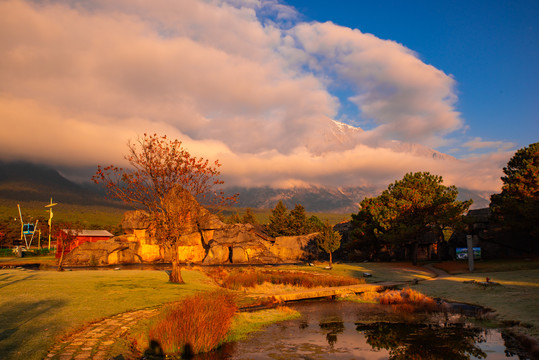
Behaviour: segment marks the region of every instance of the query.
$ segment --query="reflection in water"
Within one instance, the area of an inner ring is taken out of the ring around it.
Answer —
[[[478,359],[483,359],[488,356],[477,344],[485,342],[485,330],[463,324],[449,324],[445,325],[425,324],[393,323],[382,323],[371,324],[357,324],[356,329],[366,337],[367,343],[375,349],[389,349],[389,359],[399,360],[403,359],[456,360],[466,360],[473,356]]]
[[[390,359],[395,360],[441,360],[480,359],[497,360],[506,359],[512,355],[506,352],[503,340],[498,331],[485,330],[465,324],[462,318],[458,316],[406,319],[392,311],[391,307],[345,302],[312,302],[310,303],[299,303],[292,306],[302,313],[302,318],[272,325],[262,332],[252,334],[247,340],[231,344],[227,344],[217,351],[194,357],[198,360],[291,359],[338,359],[347,360],[351,359],[374,360]]]
[[[344,331],[344,323],[340,317],[336,317],[335,320],[329,321],[321,321],[319,325],[322,330],[327,331],[326,338],[329,345],[333,348],[335,343],[337,342],[337,335]]]

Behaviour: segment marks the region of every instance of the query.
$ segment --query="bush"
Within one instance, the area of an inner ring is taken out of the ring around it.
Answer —
[[[0,249],[0,257],[10,257],[15,256],[15,254],[12,249],[6,248],[2,248],[4,249]]]
[[[191,355],[210,351],[218,347],[225,339],[231,325],[233,317],[237,310],[233,296],[229,293],[222,291],[197,294],[178,303],[168,306],[149,330],[149,344],[151,355],[169,355],[173,356],[184,355]]]
[[[409,288],[406,288],[402,290],[388,290],[382,293],[378,297],[378,302],[383,305],[392,305],[395,310],[405,312],[420,312],[418,311],[430,312],[438,310],[439,308],[435,300]]]
[[[37,249],[32,249],[28,251],[24,251],[23,254],[24,257],[43,256],[49,255],[49,253],[54,253],[55,249],[51,249],[50,252],[48,248],[39,249],[35,248]],[[1,249],[0,250],[0,257],[11,257],[16,256],[16,252],[11,248],[3,248]]]
[[[250,288],[267,283],[278,285],[287,285],[307,288],[340,286],[353,285],[365,283],[365,279],[360,279],[309,272],[260,270],[251,268],[245,269],[234,269],[230,273],[220,267],[209,272],[210,276],[223,287],[230,289],[237,290],[244,288]]]

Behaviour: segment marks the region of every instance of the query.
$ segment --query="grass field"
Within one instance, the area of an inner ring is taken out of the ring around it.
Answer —
[[[64,272],[44,271],[0,270],[0,359],[41,359],[58,338],[92,321],[130,310],[154,306],[174,301],[201,291],[209,291],[217,288],[214,282],[199,271],[183,270],[185,285],[167,283],[167,274],[161,271],[120,270],[96,270]],[[317,271],[334,275],[361,277],[367,272],[373,275],[367,279],[369,283],[389,281],[400,281],[413,289],[430,296],[461,302],[485,306],[495,310],[500,320],[520,322],[524,326],[519,329],[539,339],[539,308],[536,303],[539,298],[539,268],[535,262],[502,261],[485,264],[486,272],[464,273],[431,279],[432,273],[427,269],[406,263],[379,263],[335,264],[333,270],[324,270],[325,263],[314,266],[286,266],[279,269],[292,269],[307,272]],[[247,330],[243,326],[259,327],[255,317],[237,317],[236,336],[243,337]],[[501,285],[485,287],[481,285],[464,282],[470,280],[483,281],[488,277]],[[261,314],[263,322],[271,322],[283,314]],[[416,286],[411,284],[414,279],[420,280]],[[507,268],[517,270],[507,272]],[[441,268],[448,265],[441,263]]]
[[[341,222],[351,220],[351,214],[337,213],[308,212],[306,212],[306,217],[308,218],[313,215],[317,217],[323,222],[328,221],[329,223],[334,225]],[[251,209],[259,224],[268,224],[272,209]],[[227,208],[220,210],[222,214],[227,217],[236,213],[241,217],[245,215],[247,208]]]
[[[54,213],[53,222],[59,222],[80,223],[87,227],[92,227],[110,228],[117,227],[121,222],[123,215],[127,208],[100,206],[75,205],[58,203],[53,209]],[[48,211],[44,206],[47,204],[43,202],[19,202],[24,222],[35,223],[35,219],[42,219],[39,221],[47,223],[48,218]],[[0,219],[8,218],[13,219],[19,224],[19,214],[16,201],[0,200]]]
[[[475,273],[499,272],[508,271],[524,270],[539,269],[539,259],[533,259],[506,259],[500,260],[496,259],[480,260],[474,262]],[[434,264],[435,266],[451,274],[461,274],[469,272],[469,266],[467,261],[445,261]]]
[[[539,294],[539,269],[526,270],[479,272],[468,274],[452,275],[421,282],[416,285],[411,285],[412,288],[432,297],[442,298],[447,300],[483,306],[495,310],[498,320],[519,323],[524,326],[520,330],[526,332],[539,340],[539,308],[538,304]],[[476,283],[469,283],[469,281],[484,282],[487,277],[492,281],[500,284],[486,286]]]
[[[162,271],[139,271],[131,270],[118,271],[104,270],[63,272],[43,271],[0,270],[0,322],[2,326],[0,336],[0,359],[43,359],[56,338],[89,322],[130,310],[154,306],[174,301],[199,291],[204,291],[216,288],[212,281],[199,272],[186,270],[182,272],[186,284],[182,285],[168,283],[166,273]]]
[[[421,280],[429,278],[433,275],[430,271],[420,266],[414,266],[408,262],[403,262],[385,263],[374,262],[370,263],[335,263],[332,270],[326,270],[327,263],[318,263],[314,266],[284,266],[279,268],[285,269],[305,271],[309,272],[312,271],[320,272],[320,271],[335,275],[363,278],[363,274],[367,273],[371,275],[368,279],[369,283],[385,282],[390,281],[395,281],[410,282],[416,279]]]

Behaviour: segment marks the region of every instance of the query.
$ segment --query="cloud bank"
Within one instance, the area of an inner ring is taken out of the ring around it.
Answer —
[[[421,61],[413,51],[395,42],[331,23],[300,22],[294,9],[276,1],[239,0],[227,1],[202,1],[198,0],[135,2],[127,0],[57,1],[37,2],[18,0],[0,1],[0,120],[5,131],[0,132],[0,157],[5,160],[27,160],[65,167],[86,168],[99,164],[120,163],[128,140],[144,133],[157,133],[180,139],[192,153],[223,162],[222,174],[228,184],[251,186],[289,186],[307,184],[344,186],[388,183],[411,171],[429,171],[443,176],[447,183],[474,189],[497,191],[502,167],[510,156],[503,144],[472,139],[461,145],[470,149],[493,147],[503,150],[462,160],[435,156],[427,149],[453,144],[448,135],[465,130],[465,124],[455,107],[457,99],[455,78]],[[335,119],[362,126],[363,130],[337,123]],[[342,111],[352,105],[356,109],[352,115]]]

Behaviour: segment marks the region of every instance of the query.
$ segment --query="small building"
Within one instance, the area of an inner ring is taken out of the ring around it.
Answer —
[[[105,240],[107,240],[115,236],[106,230],[79,230],[77,233],[75,238],[64,251],[64,256],[72,250],[82,244],[86,242],[95,242]],[[62,242],[57,240],[56,258],[60,258],[62,253]],[[62,231],[66,234],[69,230],[66,229]]]

